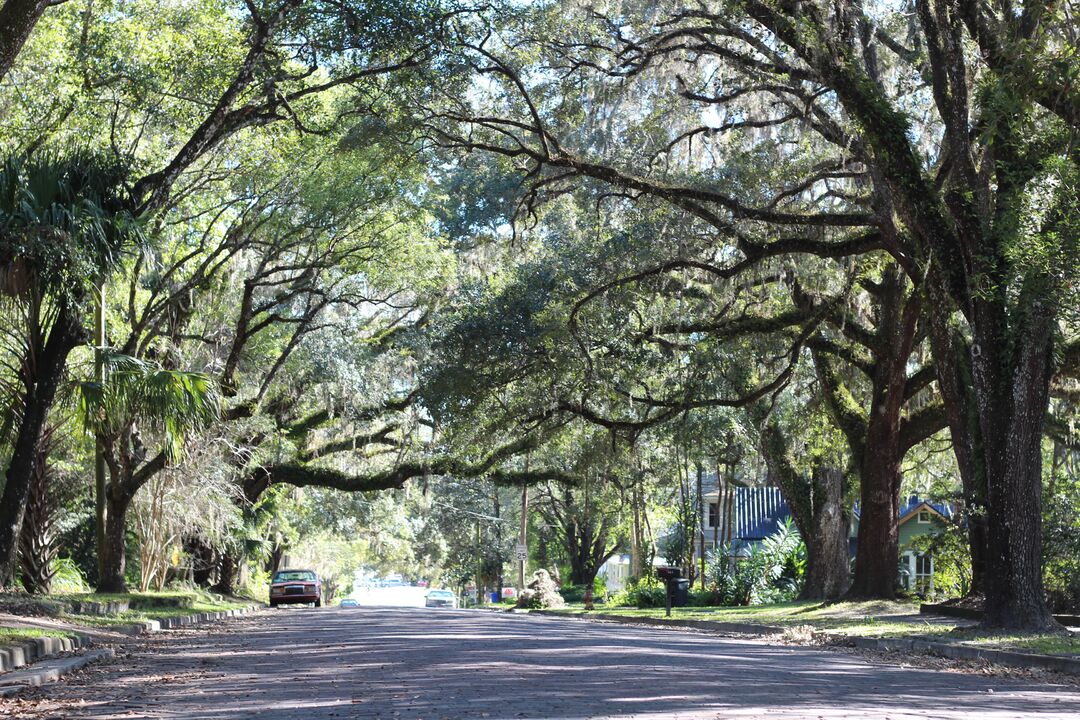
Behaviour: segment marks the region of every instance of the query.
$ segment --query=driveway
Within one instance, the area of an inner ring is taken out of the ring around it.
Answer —
[[[0,717],[55,718],[120,718],[321,720],[325,718],[441,719],[446,718],[865,718],[1080,718],[1080,690],[1074,686],[1050,685],[983,675],[874,664],[844,652],[772,645],[747,640],[554,618],[464,611],[393,608],[292,608],[260,613],[207,629],[162,633],[128,655],[74,679],[30,692],[17,703],[0,704]]]

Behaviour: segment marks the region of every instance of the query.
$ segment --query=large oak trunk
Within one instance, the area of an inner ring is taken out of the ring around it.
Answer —
[[[1051,371],[1052,344],[1049,322],[1035,318],[1016,353],[1011,374],[1002,373],[996,353],[979,353],[974,359],[979,397],[980,422],[984,437],[992,440],[986,448],[989,510],[988,517],[988,551],[985,624],[992,627],[1030,631],[1061,630],[1046,605],[1043,582],[1041,496],[1042,486],[1042,436],[1048,402]],[[991,388],[999,389],[992,397],[987,397],[986,391]]]
[[[800,599],[836,599],[846,592],[850,584],[850,569],[848,545],[849,519],[843,510],[844,474],[838,466],[820,465],[815,466],[808,482],[794,463],[793,452],[784,430],[775,416],[769,416],[768,406],[761,405],[750,409],[750,416],[755,423],[764,423],[761,433],[761,446],[771,474],[777,481],[807,550],[807,571]],[[732,497],[720,507],[729,509],[734,505]],[[730,517],[724,526],[731,532]]]
[[[898,515],[901,484],[901,458],[898,414],[893,416],[886,404],[874,402],[872,406],[865,449],[860,468],[860,507],[854,577],[849,592],[849,596],[863,598],[894,598],[897,588],[899,557]]]
[[[898,521],[901,484],[901,457],[899,434],[899,416],[892,417],[885,406],[876,403],[872,405],[866,445],[860,467],[860,512],[854,575],[849,596],[863,598],[892,598],[896,595],[899,560],[899,542]]]
[[[857,598],[894,598],[896,593],[899,556],[897,518],[898,501],[892,493],[872,486],[862,493],[854,577],[848,595]],[[871,485],[863,476],[863,486]],[[890,481],[885,480],[879,483],[884,485]]]

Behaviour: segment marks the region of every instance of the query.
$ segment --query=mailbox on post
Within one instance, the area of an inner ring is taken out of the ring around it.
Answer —
[[[656,569],[657,575],[664,581],[666,590],[665,594],[666,604],[666,616],[670,617],[671,611],[673,594],[682,574],[681,568],[672,566],[663,566]]]

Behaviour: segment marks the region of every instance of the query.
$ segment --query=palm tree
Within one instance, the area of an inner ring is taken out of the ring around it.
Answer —
[[[192,434],[216,421],[219,409],[218,394],[209,376],[203,373],[165,369],[154,363],[115,353],[105,353],[104,360],[108,368],[107,382],[83,382],[80,387],[80,404],[85,425],[97,437],[109,472],[105,495],[106,509],[104,541],[99,549],[102,571],[98,581],[98,592],[125,592],[125,536],[127,513],[134,496],[158,471],[183,459],[185,442]],[[149,452],[147,442],[158,445],[157,452]]]
[[[124,245],[139,236],[137,226],[124,201],[125,168],[119,163],[86,151],[8,157],[0,166],[0,390],[0,444],[8,449],[0,507],[0,587],[10,583],[14,573],[18,540],[43,431],[71,351],[86,340],[82,313],[88,293],[117,263]]]

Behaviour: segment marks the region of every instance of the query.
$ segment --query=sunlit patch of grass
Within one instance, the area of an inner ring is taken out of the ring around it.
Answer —
[[[77,613],[66,614],[65,619],[85,625],[104,628],[169,617],[181,617],[206,612],[218,612],[249,607],[251,603],[239,599],[222,597],[202,590],[172,590],[160,592],[99,593],[69,594],[57,598],[71,603],[85,601],[102,603],[117,602],[126,602],[130,605],[128,611],[106,615],[93,615]]]
[[[994,649],[1011,650],[1041,654],[1073,656],[1080,656],[1080,635],[1038,634],[993,633],[978,628],[961,628],[940,635],[939,639],[976,647]]]
[[[935,617],[933,622],[918,616],[918,606],[915,601],[868,601],[825,603],[813,601],[739,607],[688,607],[672,609],[671,619],[725,622],[777,626],[785,628],[806,627],[812,631],[836,637],[916,638],[934,642],[958,643],[974,647],[1011,650],[1050,655],[1080,656],[1080,632],[1069,635],[1031,635],[997,634],[973,627],[959,619]],[[665,608],[608,608],[600,606],[592,613],[587,613],[579,603],[557,612],[574,615],[607,614],[636,618],[665,618]]]
[[[49,630],[33,628],[18,628],[0,627],[0,646],[5,645],[12,645],[22,643],[32,639],[44,637],[72,637],[74,633],[61,630]]]

